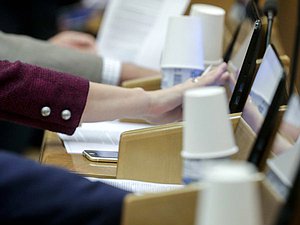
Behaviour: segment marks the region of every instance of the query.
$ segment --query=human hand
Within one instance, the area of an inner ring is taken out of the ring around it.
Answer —
[[[223,63],[213,70],[207,73],[206,75],[198,77],[197,79],[190,79],[183,83],[170,88],[149,92],[147,93],[150,95],[150,99],[149,111],[145,114],[146,116],[145,120],[151,123],[155,123],[156,124],[173,122],[182,120],[182,107],[184,92],[189,89],[202,87],[206,86],[223,85],[228,81],[230,75],[227,71],[227,63]]]
[[[81,118],[81,122],[90,122],[110,120],[125,118],[142,119],[155,124],[163,124],[178,121],[182,119],[182,105],[184,92],[189,89],[212,85],[222,85],[226,83],[229,76],[227,69],[227,65],[224,63],[204,76],[196,79],[197,80],[190,79],[183,83],[170,88],[153,91],[146,91],[141,88],[125,88],[97,83],[90,82],[89,94],[88,95],[84,111]]]
[[[50,42],[58,46],[71,48],[79,50],[84,52],[96,54],[97,50],[96,46],[96,42],[95,38],[91,35],[86,33],[74,31],[63,31],[54,36],[48,40]]]

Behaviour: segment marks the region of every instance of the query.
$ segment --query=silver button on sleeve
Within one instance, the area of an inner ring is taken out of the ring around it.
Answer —
[[[46,106],[42,107],[41,111],[41,115],[44,117],[48,117],[51,113],[51,111],[50,107]]]
[[[61,112],[61,116],[63,120],[69,120],[71,117],[71,111],[69,110],[64,110]]]

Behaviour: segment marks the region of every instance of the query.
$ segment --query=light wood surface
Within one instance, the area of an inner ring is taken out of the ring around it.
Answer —
[[[138,78],[122,82],[122,87],[131,88],[140,87],[147,91],[156,90],[160,89],[161,83],[161,76],[154,76],[152,77]]]
[[[75,172],[84,176],[104,178],[116,178],[116,173],[117,163],[106,163],[92,162],[83,157],[81,154],[68,154],[65,149],[62,142],[56,133],[48,131],[46,131],[44,137],[40,159],[40,163],[48,165],[52,165],[64,168],[73,172]]]
[[[124,225],[145,224],[154,224],[158,225],[162,224],[166,225],[170,224],[174,225],[179,224],[193,225],[195,217],[197,198],[201,196],[201,189],[190,186],[183,189],[179,190],[155,194],[149,194],[142,196],[131,195],[127,196],[124,203],[122,223]],[[46,131],[40,159],[41,163],[50,165],[54,165],[65,168],[72,171],[86,176],[103,177],[111,178],[116,176],[116,164],[91,163],[80,155],[67,154],[67,153],[61,141],[56,133]],[[278,196],[272,189],[268,183],[262,181],[261,190],[261,195],[264,220],[264,225],[272,225],[276,216],[278,211],[283,203],[283,199]],[[240,137],[241,143],[246,144],[241,140],[247,140],[250,136],[249,144],[254,137],[252,132],[247,134],[248,130],[247,124],[236,115],[235,119],[231,120],[236,137]],[[235,158],[242,158],[247,156],[247,151],[246,154],[241,154]],[[249,148],[248,143],[241,148],[245,147]]]
[[[146,194],[142,196],[138,196],[133,194],[127,196],[124,203],[122,215],[122,225],[154,225],[194,225],[197,211],[197,200],[201,200],[201,196],[205,187],[200,185],[193,185],[177,190],[168,192],[151,194]],[[262,217],[264,225],[273,225],[277,217],[279,211],[284,202],[284,200],[277,195],[271,188],[269,184],[265,180],[263,175],[261,180],[259,182],[259,187],[261,196]]]
[[[105,178],[109,178],[130,179],[157,182],[166,183],[181,183],[181,178],[182,164],[180,155],[182,144],[182,123],[173,123],[154,127],[125,132],[121,135],[121,139],[119,147],[119,158],[118,163],[108,163],[92,162],[83,157],[81,154],[68,154],[65,149],[62,142],[56,133],[48,131],[45,132],[40,158],[40,163],[48,165],[58,166],[85,176]],[[240,114],[232,114],[232,123],[235,134],[236,141],[239,148],[243,152],[234,157],[237,159],[246,159],[253,141],[255,137],[253,132],[244,121],[240,118]]]
[[[139,130],[124,132],[121,138],[119,150],[119,159],[117,169],[117,179],[128,179],[162,183],[180,184],[182,177],[182,159],[181,155],[182,145],[182,139],[183,123],[173,123]],[[231,120],[236,142],[240,152],[232,157],[235,159],[242,160],[246,160],[249,154],[256,135],[241,117],[240,114],[231,114]]]
[[[195,225],[195,212],[197,205],[197,199],[200,194],[197,187],[190,186],[183,189],[163,193],[149,194],[143,195],[145,196],[128,195],[125,200],[123,208],[122,219],[122,225],[167,225]]]

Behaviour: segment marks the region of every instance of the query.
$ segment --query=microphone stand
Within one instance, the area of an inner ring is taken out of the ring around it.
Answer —
[[[267,47],[270,43],[271,37],[272,28],[273,24],[273,17],[272,13],[273,14],[272,12],[268,12],[267,15],[268,20],[267,24],[266,39],[266,49]]]

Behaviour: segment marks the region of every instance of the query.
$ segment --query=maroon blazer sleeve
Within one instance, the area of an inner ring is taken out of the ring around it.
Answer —
[[[0,119],[7,120],[35,127],[63,133],[72,134],[78,125],[85,106],[89,87],[89,82],[82,78],[59,72],[27,64],[22,63],[18,61],[13,63],[6,61],[0,61]]]

